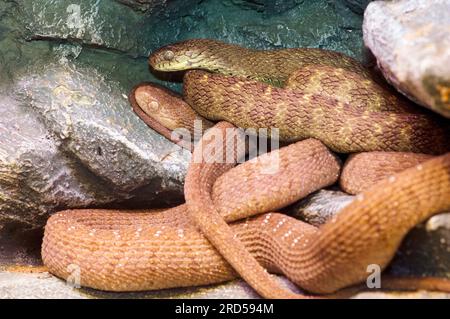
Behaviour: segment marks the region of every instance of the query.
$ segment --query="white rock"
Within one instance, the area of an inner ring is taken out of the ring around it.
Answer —
[[[371,50],[377,59],[380,68],[387,79],[400,91],[420,104],[434,110],[445,116],[450,118],[450,0],[401,0],[399,1],[375,1],[370,3],[365,11],[363,24],[364,42]]]

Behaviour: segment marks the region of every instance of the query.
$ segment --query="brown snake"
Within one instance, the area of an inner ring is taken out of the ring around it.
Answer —
[[[433,213],[450,208],[450,153],[425,163],[420,167],[408,170],[362,195],[335,219],[319,229],[284,215],[276,214],[266,214],[232,226],[233,231],[255,257],[271,271],[284,273],[301,287],[313,292],[328,293],[362,280],[367,276],[366,267],[370,264],[378,264],[384,267],[392,257],[403,236],[415,225]],[[151,213],[121,212],[94,210],[67,211],[52,216],[47,224],[43,249],[44,262],[52,272],[65,279],[70,275],[69,265],[74,264],[81,268],[81,284],[100,289],[117,291],[142,290],[196,285],[224,281],[237,276],[232,269],[194,226],[184,205],[164,212]],[[279,172],[281,179],[270,176],[262,178],[258,173],[267,161],[247,162],[226,173],[219,178],[213,189],[214,200],[222,216],[229,221],[251,214],[259,210],[271,211],[290,202],[278,203],[275,198],[285,195],[287,190],[302,191],[296,196],[301,197],[317,189],[333,183],[337,178],[339,167],[335,159],[319,141],[306,140],[280,150],[281,164]],[[265,296],[273,296],[276,292],[270,286],[270,291],[257,290]],[[271,190],[258,189],[258,185],[270,182]],[[227,195],[226,188],[240,196]],[[219,173],[215,167],[210,172]],[[261,192],[255,196],[255,190]],[[397,198],[391,198],[394,192]],[[274,195],[268,198],[267,193]],[[209,225],[215,224],[208,220]]]
[[[365,153],[352,154],[347,160],[342,170],[339,183],[342,190],[350,194],[357,194],[366,190],[376,183],[408,168],[418,165],[423,162],[432,158],[432,155],[416,153],[390,152],[363,152]]]
[[[81,284],[100,289],[120,291],[127,290],[143,290],[214,283],[230,279],[236,276],[232,269],[196,227],[188,215],[186,204],[164,212],[156,213],[138,213],[89,210],[68,211],[53,215],[47,223],[42,253],[45,265],[55,274],[65,279],[70,275],[67,266],[71,264],[79,265],[81,272]],[[337,160],[321,142],[310,139],[279,150],[279,169],[274,180],[274,175],[261,175],[262,166],[269,164],[273,156],[243,163],[220,177],[214,186],[213,193],[214,203],[226,221],[238,220],[259,213],[277,210],[318,189],[334,183],[339,175],[340,166]],[[279,232],[272,232],[273,223],[254,223],[261,229],[265,229],[276,238],[286,228],[282,227]],[[274,214],[273,221],[285,219],[294,222],[298,221],[283,215]],[[262,244],[250,236],[247,245],[258,247]],[[262,183],[268,184],[272,185],[268,188],[257,187]],[[243,230],[247,229],[244,223],[239,223]],[[297,158],[296,162],[291,162],[289,158]],[[284,196],[288,191],[291,196]]]
[[[273,272],[282,272],[301,287],[311,292],[328,293],[361,281],[367,276],[367,264],[377,264],[384,268],[391,259],[402,239],[411,228],[433,214],[450,208],[450,154],[427,161],[420,166],[408,170],[364,193],[333,220],[318,229],[287,216],[271,213],[232,225],[233,232],[259,262]],[[63,278],[70,276],[70,264],[78,265],[81,270],[81,284],[93,288],[118,291],[143,290],[206,284],[228,280],[237,276],[233,270],[199,231],[186,213],[185,205],[164,212],[150,213],[139,213],[93,210],[66,211],[52,216],[47,224],[43,248],[44,262],[53,273]],[[275,178],[271,175],[261,179],[258,173],[265,161],[243,163],[219,178],[213,189],[214,203],[220,203],[219,194],[228,199],[216,206],[227,221],[235,220],[240,212],[247,216],[258,211],[260,204],[284,196],[287,190],[301,190],[304,194],[332,183],[336,180],[338,167],[332,155],[318,141],[308,140],[280,149],[283,165],[279,171],[283,178]],[[268,297],[286,297],[291,295],[264,287],[258,292]],[[264,204],[261,211],[273,211],[278,204],[284,207],[286,203]],[[235,192],[238,196],[228,196],[222,188]],[[262,183],[271,184],[271,189],[258,188]],[[219,174],[216,166],[207,171]],[[217,225],[208,218],[207,225]],[[211,178],[207,178],[206,183],[211,182]],[[259,197],[253,194],[259,191]],[[274,196],[268,197],[267,192]]]
[[[148,214],[102,213],[89,210],[60,213],[50,218],[46,228],[42,258],[51,271],[61,277],[68,278],[68,264],[78,264],[82,270],[82,284],[96,288],[110,290],[140,290],[201,284],[228,280],[236,275],[227,262],[264,297],[297,297],[280,289],[259,263],[271,271],[283,273],[301,287],[314,293],[329,293],[366,279],[368,264],[377,264],[384,268],[391,259],[402,239],[411,228],[431,215],[450,208],[450,154],[435,158],[377,185],[361,195],[336,218],[319,229],[286,216],[275,214],[264,215],[234,225],[230,230],[222,218],[229,221],[259,213],[272,211],[292,202],[313,191],[333,183],[337,177],[333,171],[333,161],[326,164],[321,161],[332,156],[319,141],[305,140],[278,151],[288,167],[277,172],[283,177],[270,176],[266,181],[245,163],[219,176],[230,168],[231,164],[193,162],[189,169],[185,189],[187,205],[164,212]],[[359,121],[369,117],[361,126],[369,125],[371,121],[385,123],[377,140],[365,142],[364,130],[347,131],[332,130],[337,127],[336,118],[329,129],[342,142],[334,143],[329,132],[322,136],[311,135],[320,139],[333,149],[345,152],[376,149],[417,151],[440,153],[448,150],[448,132],[444,125],[427,113],[409,111],[401,105],[393,110],[389,104],[374,105],[373,110],[362,110],[363,104],[350,108],[346,97],[336,101],[324,92],[311,100],[320,108],[326,105],[332,116],[342,116],[346,122],[354,114]],[[271,123],[274,109],[264,109],[262,103],[273,103],[275,96],[285,103],[293,96],[304,99],[306,93],[297,93],[298,88],[271,88],[258,82],[189,71],[185,85],[186,99],[211,120],[221,119],[210,115],[220,112],[231,100],[233,116],[226,119],[235,122],[246,116],[259,128],[281,123]],[[294,129],[286,129],[283,133],[287,140],[304,139],[311,134],[298,133],[294,124]],[[248,93],[252,107],[246,108],[237,93],[238,89]],[[312,120],[319,118],[310,104],[299,107],[307,115],[307,110],[314,113]],[[278,104],[287,119],[294,109]],[[232,215],[233,200],[240,201],[239,208]],[[223,130],[232,126],[221,122],[215,130]],[[200,144],[208,144],[212,133],[208,132]],[[258,190],[262,185],[271,185],[269,191]],[[250,197],[259,191],[261,195],[256,200]],[[219,255],[202,234],[220,251]],[[355,135],[360,138],[345,141],[347,137]],[[340,113],[331,113],[337,104]],[[358,122],[350,120],[351,126],[357,126]],[[315,149],[314,153],[301,157]],[[200,226],[201,234],[194,226]]]

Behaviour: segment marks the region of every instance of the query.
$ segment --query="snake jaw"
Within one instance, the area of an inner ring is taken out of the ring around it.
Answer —
[[[174,57],[170,59],[167,58],[166,55],[170,56],[173,51],[167,51],[159,54],[155,54],[150,57],[149,62],[150,65],[154,70],[167,72],[174,71],[181,71],[191,69],[201,69],[205,68],[202,62],[201,56],[200,52],[196,57],[190,57],[183,54],[179,55],[174,55]]]

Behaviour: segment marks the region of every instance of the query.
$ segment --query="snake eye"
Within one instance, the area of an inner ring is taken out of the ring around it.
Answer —
[[[153,112],[158,112],[159,108],[159,103],[157,101],[153,101],[149,103],[148,106],[149,110]]]
[[[165,52],[164,51],[163,58],[168,61],[169,61],[173,59],[174,57],[174,52],[169,50]]]

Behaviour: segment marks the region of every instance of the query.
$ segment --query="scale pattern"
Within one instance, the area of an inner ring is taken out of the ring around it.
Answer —
[[[341,288],[366,280],[368,264],[377,264],[384,268],[392,258],[401,241],[410,229],[431,215],[450,209],[450,152],[406,170],[362,193],[336,217],[319,229],[287,216],[276,213],[267,213],[231,224],[232,231],[258,261],[270,271],[283,273],[305,290],[317,293],[331,293]],[[183,205],[169,210],[156,212],[146,211],[139,212],[94,210],[74,210],[57,213],[50,218],[46,227],[42,253],[44,262],[51,272],[66,279],[72,275],[70,264],[79,267],[82,285],[104,290],[121,291],[144,290],[208,284],[228,280],[238,275],[197,228],[187,213],[186,206]],[[245,184],[245,180],[222,179],[222,183],[230,182],[230,189],[239,184]],[[230,221],[240,217],[231,213],[222,217]],[[331,183],[334,179],[327,179],[319,188]],[[292,182],[292,189],[298,189],[298,185]],[[268,296],[278,295],[273,290]],[[227,173],[233,178],[232,170]],[[299,161],[299,167],[306,163]],[[324,169],[322,164],[317,170]],[[308,175],[302,177],[308,179]]]
[[[350,194],[357,194],[367,189],[381,180],[389,178],[398,173],[406,169],[417,165],[433,157],[431,155],[415,153],[391,152],[365,152],[357,154],[352,154],[347,160],[344,166],[339,180],[342,190]]]
[[[290,142],[310,138],[317,138],[334,151],[344,153],[351,153],[367,151],[391,151],[442,154],[450,149],[450,126],[442,119],[426,111],[413,113],[405,112],[375,111],[353,106],[320,94],[307,94],[294,89],[274,87],[254,80],[245,80],[235,77],[208,73],[204,71],[188,71],[184,78],[184,100],[202,116],[214,121],[224,120],[243,128],[278,128],[280,140]]]

